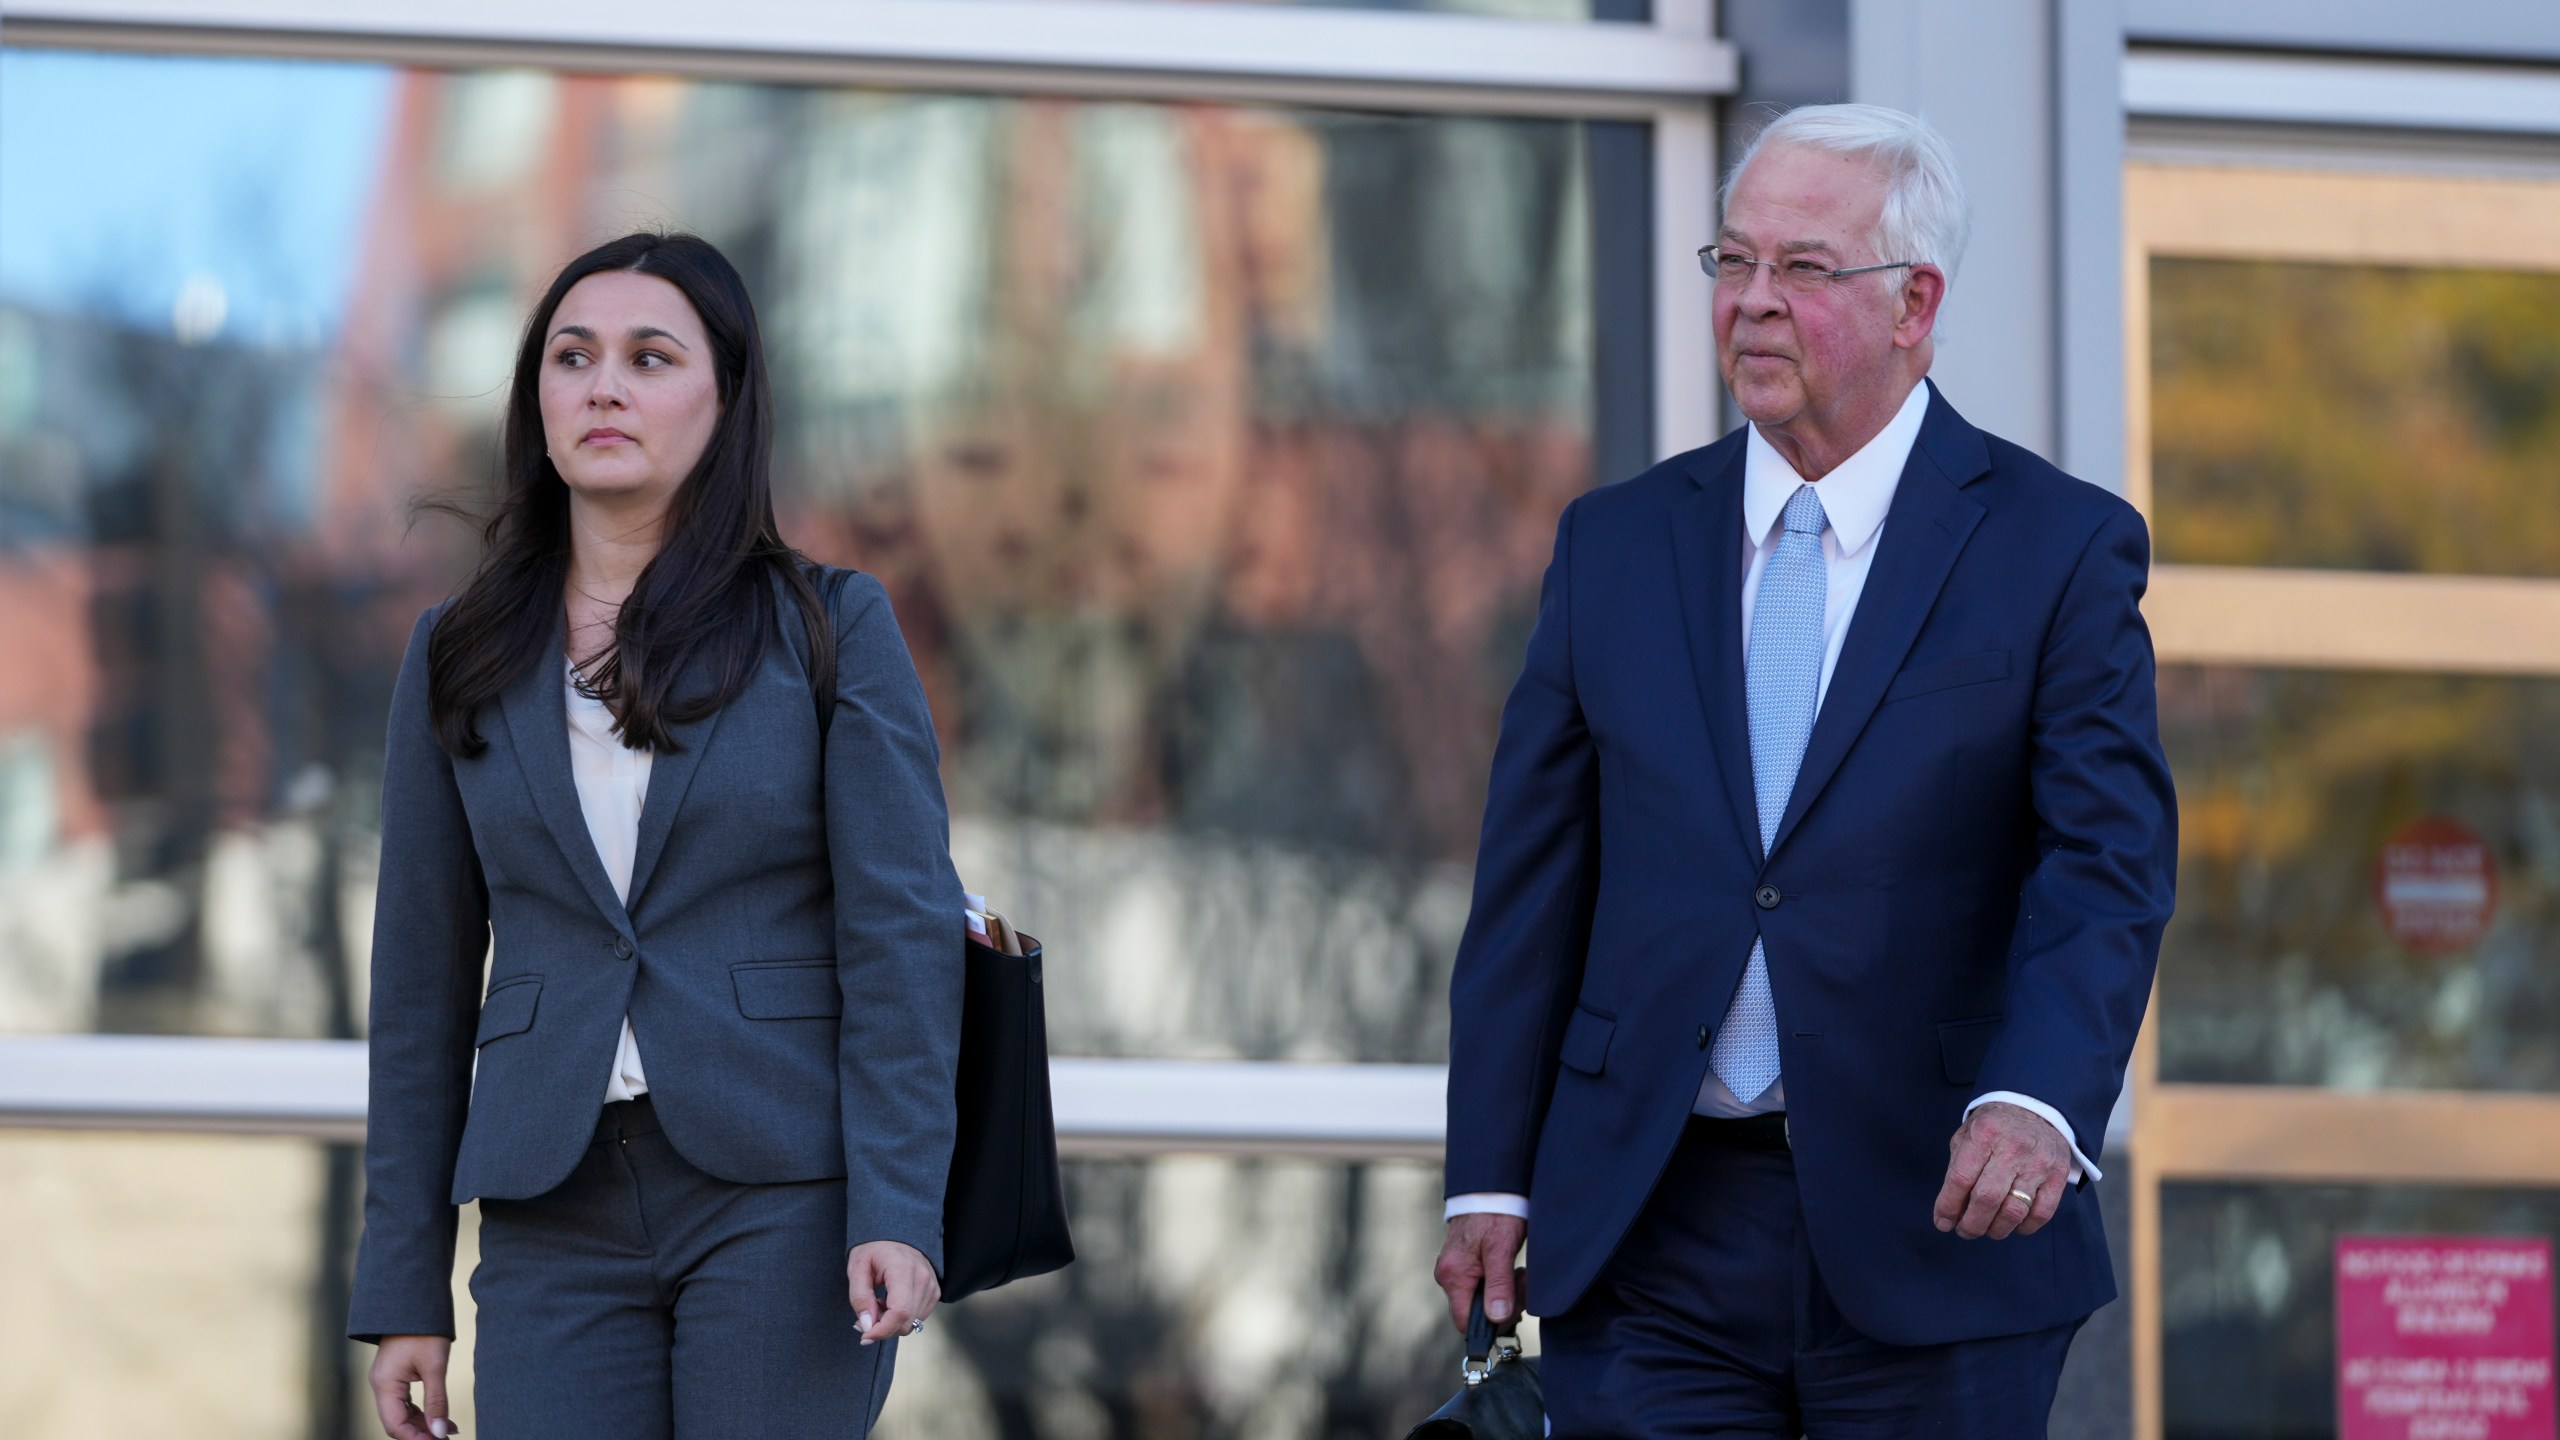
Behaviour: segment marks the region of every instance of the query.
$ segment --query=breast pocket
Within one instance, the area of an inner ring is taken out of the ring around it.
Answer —
[[[482,1004],[474,1042],[475,1047],[485,1046],[497,1039],[529,1030],[534,1022],[542,984],[539,976],[518,976],[501,981],[491,989]]]
[[[840,1017],[843,1005],[834,961],[826,959],[740,963],[730,968],[740,1013],[750,1019],[769,1020]]]
[[[2005,680],[2010,674],[2009,651],[1982,652],[1908,668],[1901,672],[1886,692],[1882,704],[1957,688]]]

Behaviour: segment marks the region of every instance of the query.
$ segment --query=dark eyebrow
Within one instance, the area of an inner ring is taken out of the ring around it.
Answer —
[[[689,347],[676,335],[661,328],[649,326],[642,326],[631,329],[626,336],[627,341],[636,344],[655,338],[663,338],[676,344],[678,348],[689,351]],[[562,327],[551,337],[556,340],[564,335],[593,343],[597,338],[595,331],[580,325],[567,325]]]

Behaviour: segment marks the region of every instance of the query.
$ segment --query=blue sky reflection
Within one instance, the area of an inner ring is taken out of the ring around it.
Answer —
[[[149,327],[195,331],[186,337],[306,348],[332,340],[343,317],[395,98],[396,70],[376,64],[0,50],[0,299],[30,308],[111,316]]]

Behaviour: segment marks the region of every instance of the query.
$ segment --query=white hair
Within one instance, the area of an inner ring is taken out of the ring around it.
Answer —
[[[1801,106],[1781,114],[1757,133],[1722,184],[1719,209],[1729,207],[1735,184],[1754,159],[1772,148],[1801,147],[1868,161],[1881,172],[1886,188],[1875,239],[1878,261],[1928,263],[1953,277],[1970,234],[1970,203],[1956,169],[1953,153],[1941,135],[1918,116],[1866,103]]]

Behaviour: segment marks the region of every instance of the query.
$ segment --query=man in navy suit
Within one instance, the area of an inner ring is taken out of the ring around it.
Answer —
[[[1934,324],[1966,237],[1966,201],[1944,142],[1918,119],[1873,106],[1791,111],[1762,132],[1728,183],[1720,237],[1707,251],[1721,373],[1748,426],[1567,507],[1493,768],[1471,916],[1453,978],[1446,1242],[1437,1274],[1460,1321],[1479,1286],[1498,1321],[1521,1307],[1512,1262],[1527,1242],[1526,1309],[1543,1316],[1544,1382],[1554,1436],[2042,1437],[2070,1337],[2115,1292],[2097,1203],[2086,1187],[2140,1022],[2173,893],[2175,802],[2156,732],[2153,655],[2140,613],[2148,535],[2131,506],[1966,423],[1928,381]]]

